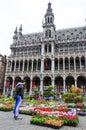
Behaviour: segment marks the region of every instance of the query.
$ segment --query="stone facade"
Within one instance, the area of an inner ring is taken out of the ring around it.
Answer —
[[[31,94],[31,90],[33,85],[38,88],[38,90],[43,94],[44,86],[51,85],[55,86],[55,90],[56,89],[61,92],[62,91],[64,92],[68,90],[71,86],[73,84],[77,87],[83,88],[83,92],[86,92],[86,26],[61,30],[56,30],[56,28],[54,22],[54,15],[51,7],[51,3],[49,1],[48,6],[44,18],[45,20],[43,24],[42,22],[43,32],[28,34],[25,34],[27,35],[22,34],[22,24],[19,29],[18,31],[17,27],[14,32],[13,41],[13,43],[10,47],[11,51],[11,55],[9,56],[7,60],[7,64],[5,76],[4,89],[3,93],[7,92],[9,87],[12,93],[14,86],[15,86],[18,79],[19,78],[26,81],[27,84],[26,87],[27,92]]]
[[[2,95],[4,86],[4,80],[6,67],[6,56],[2,56],[0,53],[0,95]]]

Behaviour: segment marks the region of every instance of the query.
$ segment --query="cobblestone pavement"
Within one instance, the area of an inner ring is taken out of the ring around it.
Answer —
[[[0,110],[0,130],[53,130],[55,129],[51,128],[40,126],[30,124],[30,122],[31,116],[25,115],[20,115],[24,118],[21,120],[14,120],[13,115],[13,113],[11,112],[1,112]],[[80,116],[79,119],[79,123],[77,127],[74,127],[70,126],[72,127],[67,126],[63,126],[63,127],[59,129],[61,130],[86,130],[86,117],[84,116]]]

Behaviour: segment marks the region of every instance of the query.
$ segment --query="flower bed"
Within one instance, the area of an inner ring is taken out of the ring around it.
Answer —
[[[13,110],[13,106],[15,105],[12,104],[2,104],[4,105],[0,106],[0,111],[12,111]]]
[[[79,112],[78,115],[82,116],[86,116],[86,112]]]
[[[37,115],[33,117],[31,122],[42,125],[47,123],[45,123],[46,121],[47,119],[49,123],[50,121],[51,124],[47,124],[47,125],[51,125],[53,124],[51,122],[51,118],[53,120],[62,120],[63,121],[65,125],[72,126],[77,126],[79,122],[79,119],[77,114],[76,113],[76,109],[73,109],[67,112],[57,111],[51,111],[53,112],[49,111],[50,112],[46,111],[38,110],[37,113]],[[56,122],[58,121],[53,121]]]
[[[25,107],[21,107],[19,112],[22,114],[31,115],[33,115],[37,113],[34,111],[35,107],[23,106]]]
[[[34,112],[30,110],[20,110],[19,112],[20,114],[31,115],[35,115],[36,114],[35,110]]]
[[[64,123],[64,121],[63,120],[59,120],[57,117],[53,116],[46,116],[40,115],[36,115],[32,117],[31,124],[39,125],[53,128],[57,129],[62,127]]]
[[[64,124],[70,126],[77,126],[79,122],[78,116],[76,115],[63,115],[59,117],[60,119],[64,120]]]

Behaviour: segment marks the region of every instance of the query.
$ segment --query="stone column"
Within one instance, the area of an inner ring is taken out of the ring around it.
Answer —
[[[14,72],[16,72],[16,62],[15,60],[14,68]]]
[[[63,56],[63,71],[65,74],[65,58]]]
[[[75,87],[77,87],[77,78],[75,76]]]
[[[54,55],[54,44],[52,44],[52,55]]]
[[[41,54],[44,55],[44,44],[42,44],[42,47]]]
[[[3,94],[4,95],[5,95],[6,85],[6,76],[4,82]]]
[[[23,63],[22,72],[24,72],[24,67],[25,63],[24,65],[25,61],[23,59]]]
[[[43,96],[43,79],[41,79],[40,86],[40,92]]]
[[[76,73],[76,65],[75,56],[74,58],[74,69]]]
[[[44,59],[41,59],[41,74],[44,70]]]
[[[52,86],[55,86],[54,82],[54,78],[52,76]]]
[[[52,58],[52,62],[51,60],[52,64],[51,68],[52,66],[51,70],[52,68],[52,72],[53,74],[55,69],[54,58]]]
[[[11,97],[13,95],[14,83],[15,78],[13,77],[12,87],[11,92]]]
[[[66,91],[66,87],[65,89],[66,86],[65,81],[65,77],[63,77],[63,91],[65,94]]]
[[[32,66],[31,71],[33,71],[33,59],[32,62]]]
[[[12,62],[11,60],[10,67],[10,71],[9,69],[10,73],[12,69]]]
[[[31,74],[30,86],[29,96],[30,95],[32,95],[32,76]]]

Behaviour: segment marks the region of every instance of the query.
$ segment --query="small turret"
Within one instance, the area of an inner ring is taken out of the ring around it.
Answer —
[[[13,39],[16,40],[17,40],[18,37],[17,26],[16,29],[15,28]]]
[[[19,30],[19,35],[22,36],[22,25],[21,23]]]

